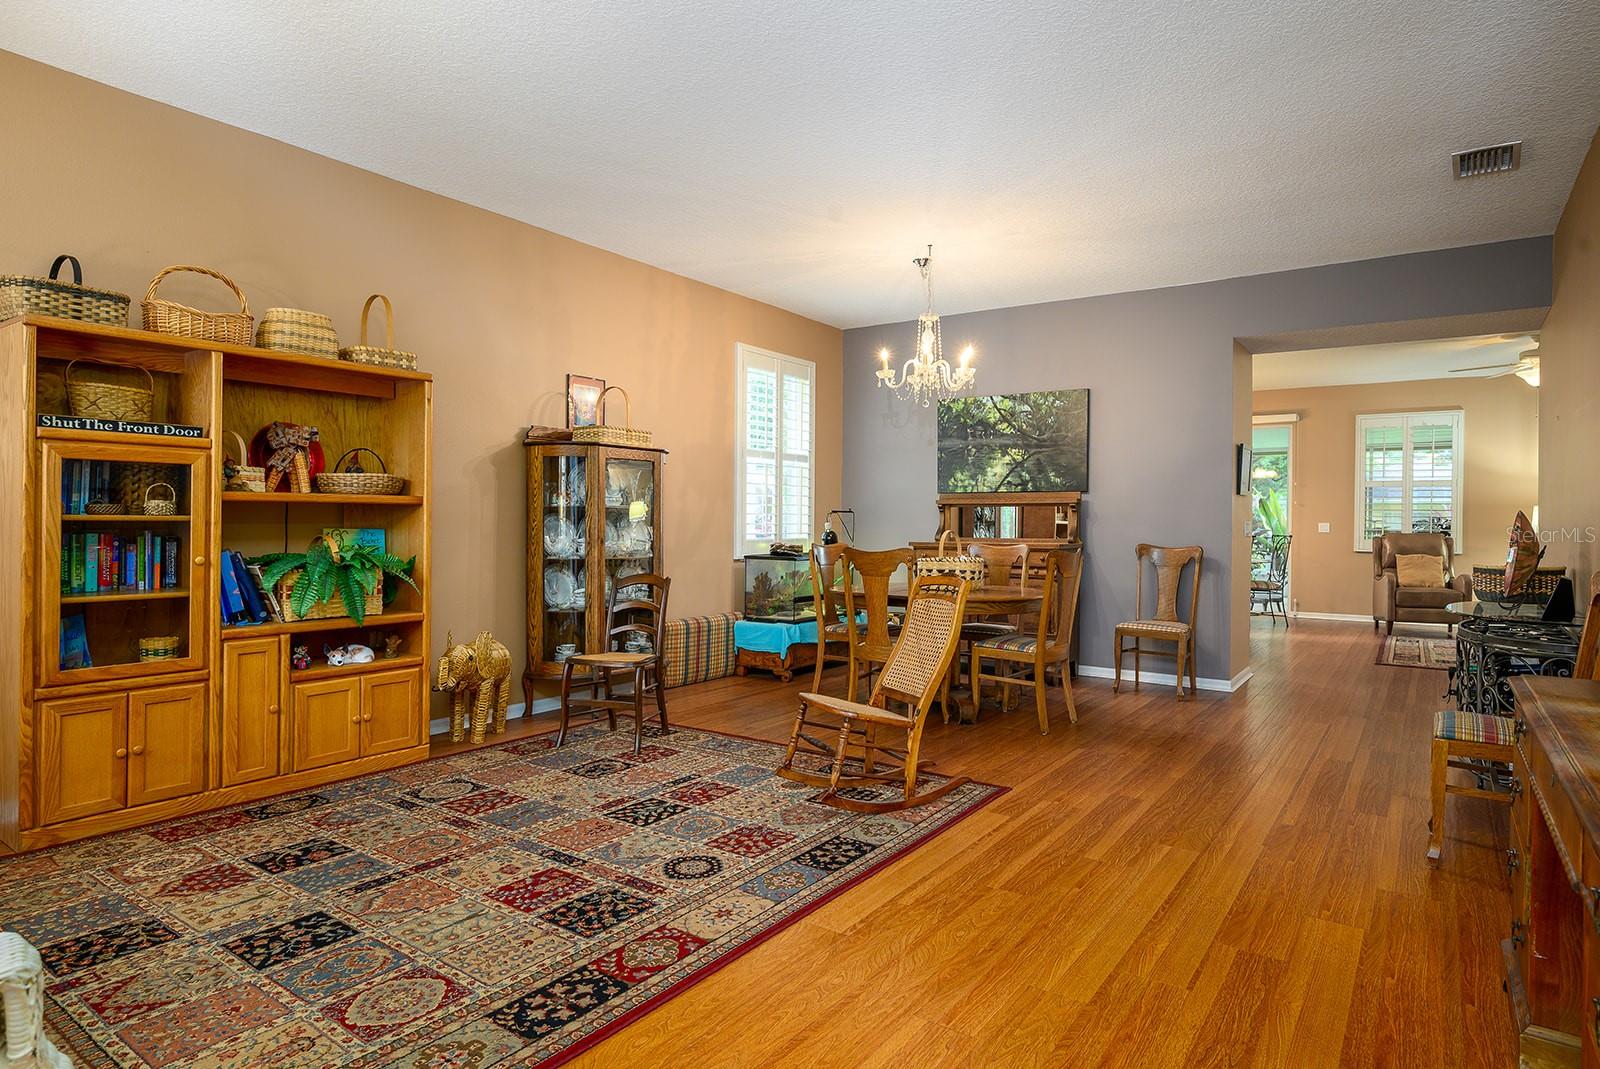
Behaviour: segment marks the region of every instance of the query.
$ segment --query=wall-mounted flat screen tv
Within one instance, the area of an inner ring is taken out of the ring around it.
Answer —
[[[952,398],[938,403],[938,485],[940,493],[1088,491],[1089,389],[1069,389],[1006,395]]]

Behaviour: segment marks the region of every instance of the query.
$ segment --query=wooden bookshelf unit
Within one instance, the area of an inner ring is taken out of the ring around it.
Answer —
[[[24,850],[201,812],[405,764],[428,756],[427,661],[430,648],[429,596],[432,388],[430,375],[31,315],[0,323],[0,580],[0,694],[15,711],[0,714],[0,845]],[[415,584],[358,628],[349,617],[224,626],[218,568],[224,549],[247,555],[302,548],[325,528],[382,528],[391,554],[415,560]],[[250,438],[275,419],[316,426],[329,466],[348,448],[370,447],[407,483],[401,496],[222,492],[224,433]],[[199,437],[39,426],[40,415],[69,415],[64,371],[76,359],[73,376],[154,388],[151,421],[201,428]],[[351,642],[372,644],[380,656],[370,664],[332,667],[321,658],[323,648]],[[145,514],[131,489],[160,483],[173,514]],[[69,485],[85,471],[103,500],[97,508],[77,507]],[[178,639],[161,659],[141,660],[139,639]],[[386,659],[374,631],[400,636],[399,656]],[[312,667],[293,669],[292,650],[309,646]],[[88,578],[90,555],[113,561]]]

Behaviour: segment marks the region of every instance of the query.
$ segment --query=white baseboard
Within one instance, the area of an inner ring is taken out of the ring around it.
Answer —
[[[509,705],[507,711],[507,721],[514,720],[527,715],[537,715],[560,710],[560,701],[559,697],[540,698],[534,702],[532,711],[528,712],[525,703],[520,702]],[[448,717],[430,720],[429,727],[430,736],[448,734],[451,725]]]
[[[1290,614],[1294,619],[1306,619],[1317,620],[1372,623],[1372,615],[1300,611],[1296,611]]]
[[[1202,690],[1231,693],[1243,686],[1253,675],[1253,670],[1248,666],[1231,679],[1200,677],[1196,680],[1197,689]],[[1140,671],[1140,683],[1168,686],[1176,686],[1177,678],[1174,673]],[[1109,667],[1084,665],[1080,664],[1077,669],[1078,675],[1094,678],[1115,679],[1115,671]],[[1123,680],[1131,686],[1132,678],[1132,669],[1124,669]]]

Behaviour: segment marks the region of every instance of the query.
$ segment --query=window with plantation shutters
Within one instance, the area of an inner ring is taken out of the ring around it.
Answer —
[[[807,543],[813,538],[814,496],[814,448],[815,366],[811,363],[741,344],[737,346],[736,493],[735,555],[767,552],[773,541]]]
[[[1357,485],[1355,549],[1369,552],[1372,539],[1386,531],[1437,532],[1451,538],[1457,550],[1462,544],[1461,516],[1462,486],[1463,422],[1461,411],[1440,411],[1357,416]]]

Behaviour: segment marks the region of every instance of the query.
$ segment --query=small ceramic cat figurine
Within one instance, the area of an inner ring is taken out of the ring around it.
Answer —
[[[330,667],[363,664],[372,662],[376,656],[370,647],[356,643],[352,643],[342,647],[334,648],[324,645],[324,655]]]

